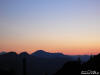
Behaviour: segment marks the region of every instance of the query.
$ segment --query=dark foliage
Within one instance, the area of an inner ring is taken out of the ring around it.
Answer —
[[[86,62],[82,63],[80,59],[80,58],[76,61],[72,61],[65,63],[63,67],[53,75],[81,75],[85,73],[87,74],[85,75],[92,75],[90,74],[95,75],[100,75],[100,54],[97,55],[89,57],[91,58]]]

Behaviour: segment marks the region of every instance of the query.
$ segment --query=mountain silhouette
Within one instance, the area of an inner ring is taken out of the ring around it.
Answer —
[[[60,69],[65,62],[73,60],[72,59],[72,58],[68,56],[68,57],[60,53],[52,53],[46,52],[42,50],[39,50],[31,54],[31,56],[30,61],[31,59],[34,63],[34,65],[31,61],[30,64],[33,71],[36,75],[42,75],[46,74],[51,75],[55,73],[56,71]]]
[[[43,50],[38,50],[30,55],[35,56],[41,58],[63,58],[61,59],[65,58],[73,60],[77,60],[80,56],[80,60],[81,58],[82,62],[85,62],[89,60],[90,56],[88,55],[65,55],[61,53],[50,53]]]
[[[53,75],[59,70],[63,67],[64,64],[70,61],[70,62],[75,61],[80,57],[80,60],[85,59],[85,57],[91,57],[89,56],[82,55],[80,56],[76,55],[78,56],[65,55],[61,53],[51,53],[41,50],[39,50],[31,54],[26,53],[28,52],[23,52],[19,54],[18,54],[14,52],[10,52],[0,55],[0,75],[45,75],[45,74],[49,75]]]
[[[41,50],[39,50],[31,54],[33,55],[33,56],[45,58],[60,58],[69,57],[70,59],[70,57],[61,53],[51,53]]]

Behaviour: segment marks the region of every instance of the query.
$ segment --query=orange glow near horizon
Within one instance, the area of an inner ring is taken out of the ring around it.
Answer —
[[[89,39],[89,38],[86,39],[81,37],[74,38],[76,37],[67,39],[63,37],[60,37],[56,39],[55,37],[50,38],[52,37],[40,38],[42,39],[36,38],[35,39],[29,38],[30,39],[26,38],[21,38],[17,37],[20,39],[15,39],[17,40],[9,38],[9,40],[1,40],[2,43],[0,43],[0,52],[3,51],[9,52],[12,51],[19,53],[27,51],[25,52],[28,52],[30,54],[36,51],[37,50],[45,50],[45,51],[53,53],[58,52],[69,55],[85,55],[89,54],[88,55],[92,54],[96,54],[100,53],[100,47],[99,49],[100,45],[99,40],[96,40],[98,39],[92,37],[92,38]],[[79,39],[80,38],[82,39]]]
[[[0,48],[0,52],[4,51],[7,52],[17,52],[18,54],[22,52],[26,52],[30,54],[35,52],[39,50],[43,50],[47,52],[54,53],[62,53],[66,55],[92,55],[90,54],[95,55],[100,53],[100,49],[74,49],[76,50],[72,49],[65,49],[67,50],[61,49],[49,49],[51,50],[43,49],[38,49],[40,48],[36,49],[30,49],[32,48],[28,49],[9,49],[11,50],[7,49],[1,50]]]
[[[0,3],[0,47],[0,52],[5,51],[7,52],[14,51],[18,53],[25,51],[31,54],[32,53],[38,50],[45,50],[45,51],[54,53],[55,52],[59,52],[64,54],[73,55],[97,54],[100,53],[100,1],[98,0],[74,0],[63,0],[65,1],[59,0],[54,0],[56,1],[50,0],[42,0],[44,1],[38,0],[25,0],[19,1],[21,0],[17,0],[11,1],[13,0],[8,1],[2,0]]]

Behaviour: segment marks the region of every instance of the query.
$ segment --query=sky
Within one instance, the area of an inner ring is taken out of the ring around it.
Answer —
[[[37,50],[44,50],[48,52],[58,52],[71,55],[96,54],[100,53],[100,0],[0,0],[0,52],[5,51],[9,52],[10,51],[14,51],[18,53],[25,51],[26,51],[29,53],[31,53]]]

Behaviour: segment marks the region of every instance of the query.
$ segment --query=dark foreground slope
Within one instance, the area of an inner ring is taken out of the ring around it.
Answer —
[[[89,57],[91,58],[86,62],[82,63],[80,59],[80,58],[76,61],[74,61],[66,62],[62,68],[53,75],[83,75],[81,74],[86,75],[100,75],[100,54],[97,55]]]

